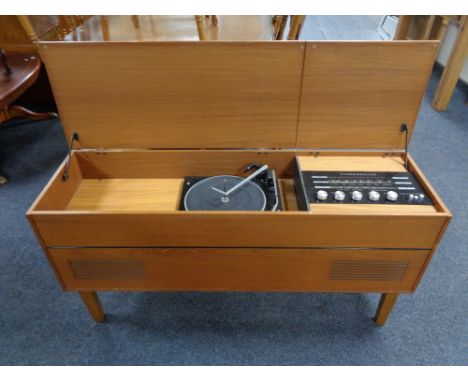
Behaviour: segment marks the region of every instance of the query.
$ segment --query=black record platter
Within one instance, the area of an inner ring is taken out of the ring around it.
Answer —
[[[244,177],[229,175],[220,175],[208,177],[189,176],[185,178],[179,210],[194,211],[217,211],[276,211],[281,210],[281,201],[278,184],[275,172],[266,165],[261,165],[251,164],[246,167],[246,171],[257,169],[251,175],[245,178]]]

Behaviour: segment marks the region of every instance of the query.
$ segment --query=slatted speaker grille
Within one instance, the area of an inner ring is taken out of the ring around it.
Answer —
[[[335,260],[332,265],[330,279],[333,280],[356,280],[379,281],[402,281],[409,263],[406,261],[377,261],[343,260]]]
[[[68,263],[71,269],[75,279],[142,279],[145,275],[143,261],[139,260],[81,260],[83,259],[75,260],[69,259]]]

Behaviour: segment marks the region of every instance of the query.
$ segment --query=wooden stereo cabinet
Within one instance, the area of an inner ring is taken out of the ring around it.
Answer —
[[[410,139],[433,64],[437,41],[345,42],[266,42],[156,42],[42,43],[39,48],[53,87],[66,137],[74,137],[69,154],[26,214],[64,291],[78,291],[96,322],[105,319],[96,291],[314,291],[383,293],[375,320],[383,325],[398,295],[416,290],[452,216],[410,155],[405,156],[405,135],[400,126],[406,123]],[[417,178],[433,205],[315,205],[308,211],[299,209],[297,190],[298,165],[303,169],[336,171],[409,171]],[[266,163],[277,172],[281,191],[281,212],[179,211],[181,191],[185,176],[240,175],[241,168],[248,162]]]

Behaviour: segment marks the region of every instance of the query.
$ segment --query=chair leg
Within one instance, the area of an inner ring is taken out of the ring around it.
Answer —
[[[109,41],[110,39],[110,32],[109,21],[108,16],[101,16],[100,19],[101,23],[101,27],[103,39],[105,41]]]
[[[91,315],[96,322],[101,322],[105,321],[105,316],[98,296],[96,292],[79,292],[81,298],[88,310]]]
[[[206,40],[205,26],[204,23],[204,17],[200,15],[196,16],[194,16],[195,18],[197,29],[200,41],[201,40]]]
[[[135,15],[131,16],[131,19],[133,24],[135,28],[139,28],[140,24],[139,23],[139,17],[138,15]]]
[[[7,121],[11,119],[23,117],[23,118],[27,118],[35,120],[42,120],[57,117],[57,113],[49,112],[45,112],[39,113],[31,111],[21,106],[16,105],[6,106],[3,110],[0,110],[0,123]]]
[[[385,323],[398,297],[398,293],[384,293],[381,297],[374,320],[377,324],[383,326]]]
[[[212,15],[211,17],[212,25],[215,27],[219,26],[218,25],[218,19],[216,15]]]
[[[294,15],[296,16],[291,16],[290,31],[289,31],[287,39],[290,40],[298,40],[305,19],[305,15]]]
[[[286,26],[288,18],[288,16],[286,15],[281,15],[283,16],[279,16],[277,30],[275,30],[275,39],[278,40],[282,40]]]

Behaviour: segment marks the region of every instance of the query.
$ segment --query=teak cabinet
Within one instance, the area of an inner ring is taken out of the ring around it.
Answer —
[[[64,291],[78,291],[96,321],[105,319],[95,291],[287,291],[374,292],[383,294],[375,321],[383,325],[398,294],[415,291],[452,215],[411,157],[405,158],[405,137],[399,126],[407,123],[410,137],[432,66],[437,42],[414,42],[212,42],[132,43],[43,43],[39,48],[50,77],[66,135],[76,135],[72,150],[28,212],[28,218]],[[294,184],[297,160],[310,169],[358,171],[406,171],[405,160],[409,169],[418,179],[434,204],[430,206],[394,206],[355,208],[338,205],[299,211]],[[284,210],[275,212],[178,211],[184,176],[238,175],[245,164],[251,162],[266,163],[277,171]]]

